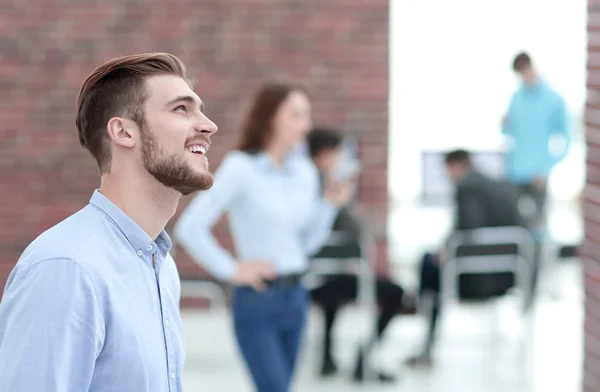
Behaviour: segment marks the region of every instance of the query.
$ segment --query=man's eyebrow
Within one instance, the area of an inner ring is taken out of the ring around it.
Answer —
[[[187,102],[193,104],[197,103],[195,98],[191,96],[179,96],[168,102],[165,106],[169,106],[176,103],[181,102]],[[204,102],[200,101],[199,108],[202,113],[204,113],[205,107],[205,106]]]

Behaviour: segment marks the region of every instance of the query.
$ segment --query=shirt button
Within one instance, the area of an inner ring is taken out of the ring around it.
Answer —
[[[175,374],[173,371],[170,375],[171,379],[174,379],[175,378]]]
[[[148,251],[151,251],[152,249],[152,245],[149,245],[147,248]]]
[[[137,253],[138,256],[142,256],[143,252],[140,250],[138,250]]]
[[[167,320],[165,320],[165,326],[168,327],[169,327],[169,321]]]

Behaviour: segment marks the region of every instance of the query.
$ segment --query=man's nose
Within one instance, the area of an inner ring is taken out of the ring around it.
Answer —
[[[194,127],[196,132],[204,134],[208,136],[212,135],[218,131],[218,126],[212,121],[206,117],[203,118],[205,119],[200,120]]]

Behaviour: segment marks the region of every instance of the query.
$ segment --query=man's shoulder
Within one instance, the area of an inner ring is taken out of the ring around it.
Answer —
[[[103,231],[106,216],[99,211],[92,205],[88,205],[67,218],[46,230],[31,242],[26,248],[19,259],[17,264],[23,267],[32,265],[45,260],[54,260],[58,259],[78,261],[82,259],[82,253],[86,253],[90,244],[98,241],[97,234]]]
[[[517,100],[523,96],[526,92],[526,86],[522,85],[518,86],[513,92],[511,96],[511,98],[513,101]]]
[[[477,171],[473,171],[466,176],[463,181],[460,182],[457,187],[458,191],[470,191],[484,188],[488,186],[495,181],[484,174]]]
[[[496,178],[480,172],[474,172],[463,181],[459,186],[468,189],[487,189],[508,188],[512,188],[513,186],[511,183],[504,179]]]
[[[508,195],[512,196],[514,192],[514,186],[506,180],[494,178],[490,176],[477,172],[469,176],[457,186],[457,193],[460,195],[480,195],[484,194],[487,195],[493,194],[495,199],[504,195]]]

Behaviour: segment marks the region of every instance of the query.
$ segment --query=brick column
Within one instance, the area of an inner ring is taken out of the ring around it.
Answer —
[[[387,209],[388,72],[388,1],[304,0],[256,0],[251,2],[232,0],[187,0],[128,2],[109,0],[99,3],[39,0],[33,8],[26,2],[12,1],[2,10],[3,26],[0,42],[4,54],[0,69],[3,98],[1,106],[0,182],[3,190],[0,201],[0,289],[23,248],[40,233],[85,205],[99,181],[94,162],[78,145],[74,123],[75,100],[80,84],[93,67],[114,56],[138,51],[167,51],[178,55],[188,63],[197,81],[197,92],[207,104],[207,113],[220,127],[209,157],[213,168],[217,168],[224,153],[233,145],[242,114],[252,94],[261,82],[274,78],[290,78],[307,86],[313,96],[316,122],[334,125],[359,134],[362,142],[365,171],[360,184],[360,194],[378,237],[380,267],[385,269]],[[203,274],[180,250],[177,260],[182,275]]]
[[[587,181],[583,199],[583,210],[585,221],[585,228],[586,240],[581,252],[583,257],[585,276],[585,348],[584,371],[584,392],[595,392],[600,390],[600,0],[588,0],[588,66],[586,118],[587,164]]]

